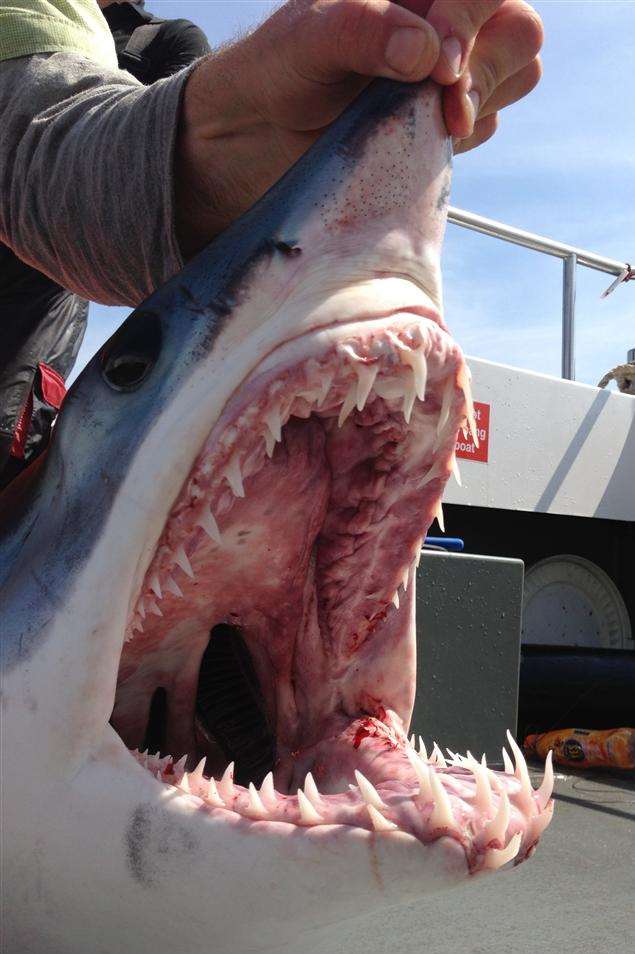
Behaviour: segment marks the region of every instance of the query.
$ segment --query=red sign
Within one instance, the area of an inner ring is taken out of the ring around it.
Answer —
[[[464,437],[463,431],[459,431],[459,436],[456,445],[456,456],[462,458],[474,461],[488,462],[490,415],[490,404],[474,402],[474,414],[476,423],[479,446],[476,446],[471,436]]]

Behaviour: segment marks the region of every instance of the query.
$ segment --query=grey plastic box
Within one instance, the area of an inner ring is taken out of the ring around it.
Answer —
[[[458,554],[424,550],[417,575],[417,691],[411,731],[422,735],[427,746],[434,742],[464,754],[468,749],[478,758],[485,752],[488,762],[500,763],[506,728],[515,733],[517,722],[521,619],[524,565],[521,560],[475,555]]]

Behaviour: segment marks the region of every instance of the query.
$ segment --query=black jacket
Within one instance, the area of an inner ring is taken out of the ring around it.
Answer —
[[[68,291],[16,257],[10,249],[0,243],[0,404],[0,490],[47,446],[52,424],[64,394],[64,381],[72,368],[83,339],[88,315],[88,302]],[[127,70],[142,82],[148,84],[177,72],[210,50],[205,34],[191,22],[182,19],[166,20],[154,16],[143,9],[143,3],[115,3],[102,10],[114,37],[120,68]]]

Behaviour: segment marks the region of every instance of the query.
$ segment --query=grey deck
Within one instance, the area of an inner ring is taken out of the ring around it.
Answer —
[[[578,954],[632,954],[635,950],[635,780],[588,772],[556,779],[557,804],[554,819],[532,859],[515,869],[467,885],[445,895],[424,898],[417,904],[394,909],[339,928],[336,933],[314,939],[313,954],[484,954],[545,954],[550,951]]]

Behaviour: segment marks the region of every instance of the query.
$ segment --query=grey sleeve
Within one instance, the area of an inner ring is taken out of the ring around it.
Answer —
[[[21,258],[85,298],[108,304],[136,305],[183,266],[174,227],[173,191],[173,156],[181,97],[189,69],[145,87],[124,71],[108,71],[75,54],[55,53],[21,58],[0,62],[0,238]]]

